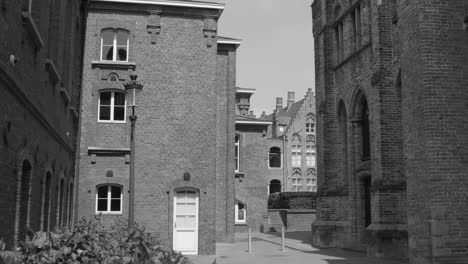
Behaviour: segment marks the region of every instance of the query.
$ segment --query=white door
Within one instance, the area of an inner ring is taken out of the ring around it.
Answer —
[[[173,247],[175,251],[178,251],[184,254],[198,254],[198,193],[194,191],[185,190],[176,192],[174,199],[174,217]]]

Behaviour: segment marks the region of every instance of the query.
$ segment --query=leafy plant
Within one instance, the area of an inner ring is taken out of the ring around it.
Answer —
[[[6,251],[4,242],[0,239],[0,264],[98,264],[191,264],[190,260],[179,253],[174,252],[171,248],[158,245],[151,245],[149,242],[149,234],[145,234],[144,229],[137,226],[131,230],[127,229],[126,222],[119,218],[111,227],[105,227],[101,222],[99,216],[94,219],[81,219],[76,225],[73,230],[64,230],[57,229],[52,232],[37,232],[32,235],[32,231],[26,241],[21,241],[19,247],[13,251]]]

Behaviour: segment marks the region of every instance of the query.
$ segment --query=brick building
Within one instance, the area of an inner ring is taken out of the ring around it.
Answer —
[[[315,0],[312,6],[315,43],[317,99],[318,192],[317,221],[313,225],[314,244],[323,247],[338,247],[365,250],[371,255],[409,259],[409,263],[468,263],[468,206],[466,173],[468,169],[466,146],[468,142],[467,116],[468,82],[466,78],[468,71],[468,39],[467,26],[468,2],[460,0],[447,1],[367,0]]]
[[[271,129],[272,120],[263,113],[262,116],[257,118],[250,109],[250,98],[255,93],[255,89],[243,88],[238,88],[236,94],[235,147],[235,159],[236,163],[235,174],[236,179],[235,184],[235,231],[239,233],[245,233],[248,227],[257,232],[263,229],[262,225],[264,218],[267,214],[268,207],[267,202],[269,193],[282,191],[283,174],[282,157],[283,142],[281,138],[272,138]]]
[[[306,191],[315,192],[317,187],[316,166],[315,123],[315,96],[310,88],[302,100],[295,102],[295,92],[288,92],[287,106],[283,107],[283,98],[276,98],[276,108],[274,112],[270,117],[274,119],[271,129],[274,137],[282,140],[284,145],[283,149],[284,157],[282,164],[284,176],[282,180],[283,186],[283,191],[296,192]]]
[[[129,143],[130,126],[123,84],[128,82],[130,74],[137,72],[139,80],[144,86],[137,104],[135,172],[135,221],[146,227],[146,231],[154,238],[186,254],[215,254],[215,241],[229,241],[233,239],[234,229],[234,146],[235,72],[236,49],[240,44],[240,40],[217,37],[217,22],[225,5],[208,2],[159,0],[146,2],[133,0],[112,1],[90,0],[84,59],[79,172],[80,178],[79,207],[78,211],[81,216],[91,216],[102,213],[104,221],[111,221],[117,217],[128,215]]]
[[[81,79],[81,69],[83,38],[84,7],[86,1],[52,1],[46,4],[39,1],[25,0],[21,1],[2,1],[0,8],[0,77],[1,140],[0,147],[0,236],[10,246],[25,238],[25,231],[28,226],[35,231],[52,229],[57,226],[66,226],[72,223],[75,214],[73,205],[76,183],[74,170],[78,124],[78,113]]]

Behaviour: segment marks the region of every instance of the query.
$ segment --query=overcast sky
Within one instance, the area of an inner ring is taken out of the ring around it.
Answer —
[[[220,36],[230,37],[242,39],[242,43],[237,53],[237,87],[254,88],[258,90],[252,97],[251,108],[258,117],[263,110],[270,114],[275,107],[275,97],[283,97],[285,106],[288,91],[295,91],[296,102],[303,98],[308,88],[315,90],[313,37],[312,35],[311,0],[223,0],[226,6],[219,21],[218,32]]]

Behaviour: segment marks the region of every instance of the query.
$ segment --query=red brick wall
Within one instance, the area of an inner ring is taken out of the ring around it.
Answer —
[[[1,136],[0,151],[0,235],[11,246],[24,230],[24,225],[20,226],[19,222],[28,224],[35,232],[44,226],[43,198],[46,172],[50,172],[52,176],[51,180],[50,229],[58,223],[57,204],[60,178],[64,177],[65,187],[65,206],[69,195],[69,187],[74,175],[75,146],[78,120],[71,107],[76,108],[79,104],[79,97],[81,64],[80,57],[82,42],[82,33],[83,13],[81,9],[81,1],[71,1],[61,7],[64,12],[52,14],[48,4],[35,4],[31,11],[34,22],[42,39],[42,45],[34,41],[35,34],[27,20],[22,19],[22,13],[27,14],[27,1],[17,2],[5,1],[0,12],[1,25],[0,31],[0,71]],[[50,53],[49,48],[52,44],[51,35],[61,38],[54,45],[59,49],[64,50],[72,44],[74,49],[68,49],[67,60],[74,63],[64,64]],[[29,183],[21,181],[22,164],[25,159],[31,164],[31,175]],[[52,73],[46,65],[46,59],[53,59],[61,81],[55,81]],[[68,205],[63,209],[63,223],[68,223],[69,217]],[[9,64],[10,55],[14,55],[17,60],[16,64]],[[67,101],[61,89],[68,92],[71,102]],[[49,17],[58,23],[56,27],[49,24]],[[21,189],[27,190],[27,196],[19,194]],[[20,204],[27,206],[21,213]],[[79,73],[74,75],[66,74],[69,72]]]
[[[105,5],[96,4],[91,6],[91,11],[88,17],[85,56],[83,95],[83,121],[81,126],[80,201],[79,214],[85,216],[94,216],[96,185],[109,182],[122,184],[124,193],[122,217],[128,217],[128,167],[123,153],[118,157],[98,158],[93,165],[87,147],[116,148],[128,148],[130,123],[128,117],[126,124],[106,124],[97,122],[97,114],[99,90],[105,88],[123,89],[123,83],[129,81],[128,76],[133,67],[106,69],[102,66],[93,67],[92,61],[99,60],[100,42],[100,33],[103,28],[113,25],[130,31],[129,61],[135,63],[139,79],[144,86],[137,106],[135,173],[136,182],[135,209],[135,220],[146,227],[146,231],[168,244],[172,245],[173,207],[174,192],[178,188],[190,187],[199,190],[199,254],[215,254],[215,239],[232,237],[233,225],[227,219],[233,212],[226,212],[227,207],[233,208],[232,164],[227,164],[229,150],[233,144],[233,135],[226,132],[233,127],[233,96],[235,77],[235,47],[228,47],[225,52],[219,52],[215,43],[209,48],[204,33],[206,18],[219,15],[216,10],[134,5],[112,5],[111,12],[101,10]],[[155,8],[162,12],[160,25],[161,31],[155,44],[152,43],[146,27],[154,22],[147,12],[148,8]],[[113,83],[105,79],[110,72],[116,72],[121,80]],[[105,178],[105,169],[113,169],[114,178]],[[183,180],[184,172],[192,176],[189,182]]]

